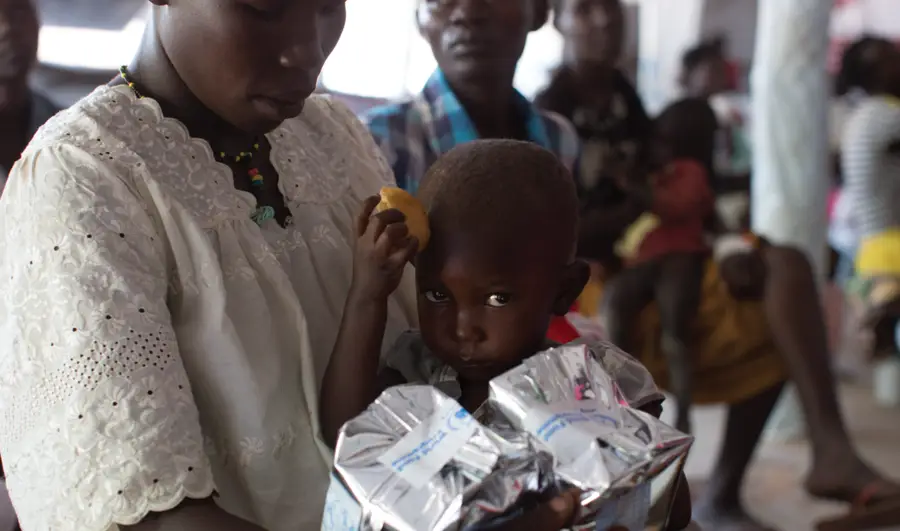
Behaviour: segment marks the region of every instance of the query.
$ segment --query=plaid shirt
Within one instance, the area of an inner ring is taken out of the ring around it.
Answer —
[[[438,70],[429,79],[422,92],[410,100],[371,109],[361,117],[385,154],[393,170],[398,186],[413,194],[417,191],[419,183],[430,165],[440,156],[459,144],[478,139],[478,133],[465,110],[452,91],[443,74]],[[516,91],[515,104],[525,119],[528,139],[555,153],[567,168],[573,170],[578,155],[579,141],[573,126],[564,118],[554,113],[537,109],[523,96]]]

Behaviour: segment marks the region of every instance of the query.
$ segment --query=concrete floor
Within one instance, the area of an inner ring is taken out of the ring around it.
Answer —
[[[809,461],[808,445],[804,442],[788,443],[764,442],[750,467],[744,493],[745,504],[752,514],[768,525],[776,526],[780,531],[808,531],[813,529],[814,522],[828,517],[840,515],[845,505],[815,501],[803,491],[802,484]],[[888,477],[900,478],[900,409],[882,409],[874,404],[869,386],[843,384],[841,388],[841,400],[852,435],[863,456]],[[689,480],[699,487],[709,474],[720,445],[725,415],[724,407],[697,407],[693,417],[698,439],[691,452],[686,471]]]

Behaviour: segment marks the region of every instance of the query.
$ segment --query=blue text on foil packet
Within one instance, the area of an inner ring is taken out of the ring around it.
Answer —
[[[378,461],[416,488],[423,486],[445,465],[449,462],[476,431],[478,423],[466,410],[453,401],[447,401],[428,417],[378,457]]]
[[[458,432],[460,428],[474,420],[468,412],[463,408],[459,408],[456,412],[446,418],[444,425],[435,432],[431,434],[417,446],[398,458],[391,461],[391,466],[396,472],[401,473],[411,464],[419,461],[425,458],[440,447],[441,443],[444,442],[450,433]]]
[[[447,436],[447,432],[441,428],[429,438],[410,451],[399,458],[392,461],[391,466],[394,470],[401,473],[411,464],[417,462],[426,457],[434,451]]]
[[[594,408],[578,408],[578,409],[563,411],[550,414],[548,418],[534,430],[535,435],[543,441],[549,443],[551,439],[573,426],[586,427],[590,433],[596,432],[599,427],[604,426],[614,428],[618,427],[616,420]]]

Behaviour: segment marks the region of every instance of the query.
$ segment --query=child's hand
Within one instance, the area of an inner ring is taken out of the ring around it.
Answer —
[[[390,209],[376,214],[372,214],[380,199],[377,195],[366,200],[357,221],[357,240],[355,250],[351,296],[362,301],[383,301],[396,290],[402,277],[405,266],[414,256],[418,247],[418,239],[409,235],[404,215],[397,210]]]

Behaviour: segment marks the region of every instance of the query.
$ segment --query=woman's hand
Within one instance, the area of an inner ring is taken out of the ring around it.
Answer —
[[[377,195],[366,200],[362,211],[357,220],[357,239],[355,252],[351,293],[351,298],[364,301],[383,301],[396,290],[402,277],[405,266],[414,256],[418,247],[417,239],[409,235],[404,216],[400,211],[391,209],[375,214],[374,211],[380,200]]]

